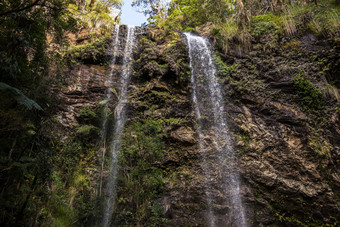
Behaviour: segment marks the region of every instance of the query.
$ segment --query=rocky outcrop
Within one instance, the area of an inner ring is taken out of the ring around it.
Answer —
[[[57,117],[62,125],[68,128],[72,128],[78,123],[76,118],[79,116],[80,112],[85,106],[89,106],[93,108],[98,105],[99,102],[105,98],[105,92],[107,88],[106,79],[110,71],[109,67],[94,65],[88,65],[80,64],[69,70],[64,73],[68,75],[65,82],[67,85],[63,87],[59,94],[60,99],[63,100],[60,106],[60,111]],[[115,81],[116,87],[119,82]]]
[[[319,40],[313,36],[309,35],[293,40],[281,39],[278,45],[271,49],[263,49],[259,43],[255,43],[250,51],[241,57],[228,55],[216,58],[220,79],[224,84],[225,105],[229,123],[234,133],[234,145],[238,153],[240,161],[239,170],[243,179],[242,190],[243,200],[247,208],[248,221],[253,225],[265,226],[270,225],[278,226],[282,224],[290,226],[319,225],[323,223],[335,224],[339,210],[337,203],[339,194],[339,114],[336,107],[338,104],[336,88],[333,95],[325,91],[328,84],[338,83],[333,79],[334,67],[339,63],[334,58],[337,52],[336,43]],[[163,43],[147,37],[145,41],[141,42],[137,56],[134,97],[138,97],[130,116],[138,117],[142,113],[147,116],[156,118],[177,116],[181,119],[170,127],[164,129],[166,144],[171,150],[162,164],[163,169],[171,169],[171,173],[166,173],[162,202],[169,225],[180,225],[197,226],[204,225],[205,211],[203,170],[200,152],[197,146],[197,136],[195,132],[195,123],[190,97],[191,92],[187,76],[185,83],[177,83],[188,68],[188,59],[184,56],[185,46],[180,41],[176,44],[177,52],[161,52]],[[304,71],[304,78],[321,91],[326,105],[314,112],[303,106],[294,77]],[[218,166],[214,166],[211,193],[222,201],[224,196],[217,189],[220,183]],[[228,204],[213,204],[213,208],[220,221],[219,225],[223,227],[223,216],[228,208]],[[182,62],[176,66],[183,71],[172,70],[171,63],[178,52],[182,52]],[[177,108],[183,102],[187,104],[186,108]]]
[[[337,82],[326,78],[332,78],[333,67],[339,63],[334,60],[334,55],[337,51],[338,44],[319,40],[310,34],[294,40],[280,40],[279,45],[270,51],[262,49],[260,45],[255,44],[249,54],[239,58],[233,57],[234,72],[231,72],[225,84],[227,92],[226,97],[234,103],[225,102],[227,107],[230,111],[231,119],[236,134],[235,141],[240,153],[240,171],[244,180],[244,201],[254,208],[254,224],[269,225],[283,223],[290,226],[299,226],[320,225],[324,223],[334,224],[338,216],[339,208],[337,204],[339,195],[338,164],[340,147],[339,122],[339,114],[336,110],[339,103],[337,98],[338,89],[332,95],[324,89]],[[309,106],[301,100],[308,99],[310,93],[306,92],[307,84],[316,88],[321,91],[326,104],[322,108]],[[295,79],[302,71],[306,82],[303,87],[299,86]],[[299,88],[304,91],[305,96],[301,96]]]
[[[62,101],[60,108],[61,108],[57,118],[65,126],[70,128],[77,124],[77,117],[83,107],[88,106],[94,109],[100,102],[106,98],[106,91],[112,86],[114,90],[119,91],[119,76],[124,55],[124,50],[126,41],[127,27],[128,26],[122,25],[119,30],[119,41],[115,61],[112,61],[113,51],[113,46],[109,44],[107,50],[100,55],[102,56],[97,56],[98,59],[92,59],[90,54],[85,60],[83,59],[79,60],[79,62],[73,65],[64,71],[64,82],[65,86],[62,86],[62,88],[58,95]],[[137,27],[135,33],[139,36],[146,32],[144,28]],[[116,94],[113,94],[113,98],[109,101],[113,106],[117,99]],[[112,42],[116,34],[112,34],[114,35],[108,39],[107,42]],[[98,61],[105,64],[101,65],[92,63]],[[112,84],[107,83],[110,76],[112,79]],[[93,64],[85,64],[88,62]]]
[[[326,224],[335,226],[338,219],[339,209],[340,184],[339,159],[340,152],[339,89],[337,76],[339,61],[337,57],[339,44],[331,40],[323,40],[311,35],[292,38],[283,37],[275,41],[276,45],[268,49],[260,40],[254,43],[247,54],[239,55],[224,54],[215,56],[222,88],[227,121],[232,131],[233,143],[240,161],[231,167],[238,169],[241,175],[242,185],[241,189],[243,201],[246,207],[248,222],[253,226],[319,226]],[[135,52],[132,82],[129,87],[128,119],[123,141],[124,152],[121,175],[119,179],[117,205],[116,224],[132,224],[155,223],[159,226],[205,226],[205,218],[208,214],[204,191],[208,191],[218,203],[212,204],[219,226],[224,226],[224,218],[231,205],[225,203],[228,197],[219,190],[223,173],[219,167],[213,165],[214,154],[204,151],[212,171],[209,189],[204,182],[204,167],[202,163],[202,152],[197,145],[198,139],[191,97],[189,61],[185,44],[178,36],[170,40],[160,34],[160,30],[151,32],[139,37],[139,44]],[[81,64],[66,72],[69,76],[65,82],[67,85],[59,94],[63,101],[60,106],[59,121],[66,127],[70,128],[79,123],[77,117],[84,106],[96,107],[101,100],[105,99],[105,92],[109,86],[105,82],[110,70],[109,66],[87,65]],[[132,183],[134,167],[141,163],[133,163],[135,154],[140,155],[143,163],[139,178],[138,195],[146,201],[148,207],[138,208],[132,189],[137,188]],[[120,60],[114,68],[115,72],[113,87],[119,91],[118,78]],[[305,102],[313,92],[317,93],[315,97],[322,97],[322,103]],[[207,144],[215,142],[208,135],[204,140]],[[210,29],[202,29],[202,33],[209,35]],[[120,48],[118,59],[122,59],[122,48]],[[152,190],[152,196],[147,195],[146,190]],[[113,94],[112,107],[117,100]],[[163,155],[155,155],[157,148]],[[148,148],[147,142],[153,145]]]
[[[171,138],[172,138],[180,142],[186,143],[195,144],[197,141],[194,136],[194,132],[192,128],[190,127],[183,126],[175,130],[171,131]]]

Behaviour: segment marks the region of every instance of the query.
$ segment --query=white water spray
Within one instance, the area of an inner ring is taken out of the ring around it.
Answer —
[[[223,225],[232,226],[240,226],[244,227],[248,226],[245,216],[241,199],[239,173],[233,168],[233,164],[236,160],[230,138],[229,131],[225,118],[223,100],[220,86],[216,77],[216,68],[213,62],[212,54],[209,48],[209,44],[207,40],[201,37],[193,35],[189,33],[185,33],[187,40],[190,60],[191,76],[191,80],[193,92],[192,96],[196,118],[198,122],[199,148],[202,154],[203,161],[202,165],[205,176],[205,186],[206,200],[208,212],[207,223],[210,226],[216,226],[220,225],[216,219],[213,208],[214,199],[211,192],[212,169],[209,160],[212,154],[216,157],[215,161],[221,171],[223,185],[221,189],[225,195],[228,195],[230,208],[228,215],[228,222]],[[212,135],[212,140],[209,144],[205,139],[205,135]]]
[[[106,81],[107,90],[106,91],[106,97],[105,104],[102,116],[103,120],[104,118],[102,125],[102,138],[101,142],[102,154],[102,159],[101,170],[100,183],[99,196],[101,196],[102,188],[103,175],[104,164],[104,160],[106,152],[107,146],[106,141],[108,125],[107,126],[108,120],[108,114],[109,110],[108,103],[112,96],[111,88],[113,84],[112,79],[113,79],[114,69],[113,65],[116,63],[116,60],[119,42],[119,30],[120,26],[116,24],[115,29],[115,34],[114,32],[115,37],[116,38],[112,41],[110,50],[112,50],[111,63],[111,68],[110,72]]]
[[[108,182],[106,187],[107,191],[107,195],[105,195],[105,207],[103,219],[102,226],[106,227],[110,226],[110,221],[113,211],[115,201],[116,193],[116,187],[118,171],[118,156],[120,148],[121,138],[122,132],[125,124],[126,112],[126,105],[128,101],[128,97],[127,92],[131,74],[131,65],[132,51],[135,44],[135,26],[128,26],[126,42],[124,51],[123,68],[120,79],[120,94],[118,103],[115,109],[114,116],[114,128],[113,139],[111,143],[111,152],[110,169],[110,174],[108,178]]]

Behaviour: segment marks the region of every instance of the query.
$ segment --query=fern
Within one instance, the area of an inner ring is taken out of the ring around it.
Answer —
[[[3,90],[9,90],[14,96],[14,97],[19,104],[24,105],[27,109],[31,110],[34,109],[39,110],[43,110],[39,104],[38,104],[33,100],[24,95],[20,90],[5,83],[0,82],[0,91]]]
[[[100,100],[99,105],[106,105],[109,101],[109,99],[105,99],[101,101]]]
[[[89,133],[91,130],[96,129],[98,128],[92,125],[82,125],[84,126],[80,126],[77,131],[78,134],[84,134]]]

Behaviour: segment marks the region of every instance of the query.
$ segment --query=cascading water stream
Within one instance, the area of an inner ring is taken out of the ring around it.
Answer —
[[[115,38],[111,44],[113,48],[112,52],[112,56],[111,65],[113,65],[116,63],[116,59],[118,50],[119,42],[119,30],[120,26],[116,24],[115,29]],[[106,82],[108,87],[106,91],[106,101],[110,100],[112,96],[111,87],[113,85],[112,82],[114,71],[114,67],[111,67],[110,73],[108,78]],[[102,127],[103,131],[103,138],[107,137],[106,136],[107,122],[108,102],[106,102],[105,105],[105,109],[104,111],[105,115]]]
[[[209,48],[209,44],[207,40],[201,37],[193,35],[189,33],[184,33],[187,39],[190,60],[191,76],[191,80],[193,92],[192,96],[196,118],[198,123],[199,148],[202,154],[202,166],[205,176],[205,186],[206,199],[208,210],[208,216],[207,221],[209,226],[219,226],[214,214],[213,207],[214,199],[211,192],[212,188],[213,172],[210,162],[215,162],[222,173],[221,172],[223,185],[221,189],[225,195],[228,195],[228,202],[230,206],[228,217],[228,223],[223,223],[222,226],[248,226],[245,216],[240,193],[240,183],[238,171],[233,167],[237,160],[234,154],[228,127],[225,118],[223,100],[220,86],[216,77],[216,69],[213,60],[212,54]],[[210,136],[211,142],[205,139]]]
[[[106,187],[107,191],[107,195],[105,197],[105,207],[103,219],[102,226],[106,227],[110,225],[110,221],[112,214],[115,201],[116,193],[116,186],[118,170],[118,157],[120,146],[122,132],[125,124],[126,110],[126,105],[128,101],[127,92],[131,74],[131,63],[132,53],[133,47],[135,43],[135,26],[128,26],[127,36],[126,41],[124,52],[123,65],[123,70],[121,74],[120,81],[120,94],[118,103],[115,109],[114,116],[114,129],[113,138],[110,149],[111,151],[110,169],[109,167],[110,174],[108,178],[108,182]]]
[[[101,170],[100,183],[99,196],[101,195],[102,189],[102,183],[103,177],[102,175],[104,167],[104,159],[106,152],[106,141],[108,125],[107,126],[108,120],[108,111],[109,113],[108,101],[111,99],[112,95],[111,89],[113,76],[114,72],[114,68],[113,66],[116,62],[116,58],[118,49],[119,41],[119,30],[120,26],[116,24],[115,29],[115,38],[111,44],[111,46],[110,50],[112,50],[111,69],[108,77],[106,81],[106,86],[108,87],[106,91],[106,97],[104,109],[103,114],[102,133],[102,139],[101,143],[102,153],[102,163]]]

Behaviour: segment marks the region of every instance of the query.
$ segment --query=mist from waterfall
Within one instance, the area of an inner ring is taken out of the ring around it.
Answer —
[[[241,198],[239,174],[237,168],[237,159],[234,154],[234,150],[231,144],[230,134],[226,120],[221,89],[216,76],[216,68],[214,64],[212,54],[207,40],[201,37],[193,35],[189,33],[184,33],[187,39],[188,50],[190,59],[192,94],[196,119],[198,124],[197,129],[200,153],[202,154],[202,167],[205,178],[205,188],[207,211],[207,224],[210,226],[220,226],[219,222],[214,211],[214,204],[220,202],[213,198],[212,187],[213,182],[218,176],[223,183],[220,190],[228,198],[226,202],[230,205],[229,212],[225,215],[229,216],[227,222],[222,226],[248,226]],[[213,172],[212,163],[217,163],[219,174]]]
[[[105,202],[104,200],[105,206],[102,224],[105,227],[110,226],[110,220],[112,216],[113,210],[115,204],[116,194],[116,188],[118,171],[119,169],[118,156],[120,148],[122,133],[125,124],[126,114],[126,105],[128,101],[128,96],[127,92],[131,74],[131,65],[132,51],[135,44],[136,35],[135,34],[135,26],[128,26],[127,33],[126,42],[124,51],[123,66],[122,71],[120,75],[120,84],[119,99],[114,111],[114,127],[113,138],[111,142],[110,151],[111,158],[110,156],[109,172],[108,181],[106,187]]]

